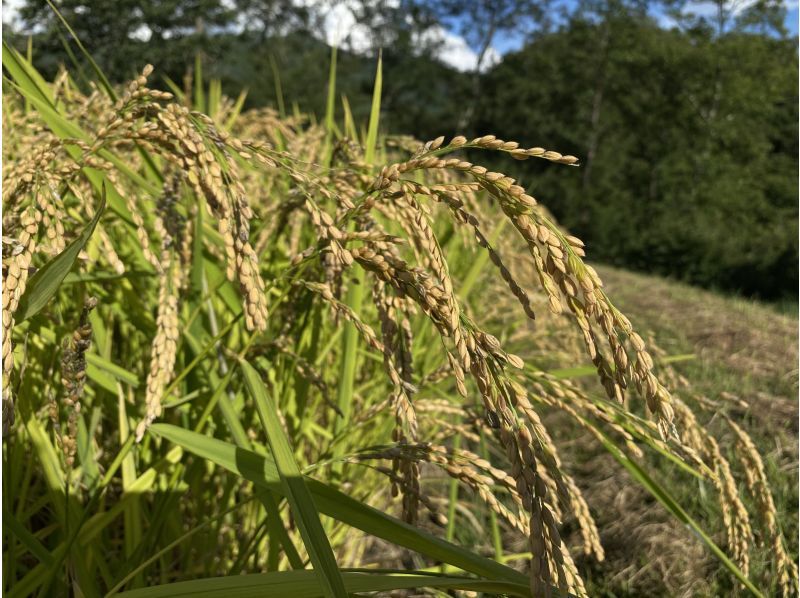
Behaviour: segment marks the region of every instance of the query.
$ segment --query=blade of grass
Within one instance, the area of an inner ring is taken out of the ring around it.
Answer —
[[[317,480],[306,478],[306,483],[320,512],[330,516],[346,524],[392,543],[418,552],[436,560],[451,564],[463,570],[497,581],[505,581],[528,585],[528,579],[526,575],[446,541],[416,527],[396,519],[353,498]],[[157,423],[150,426],[150,431],[165,438],[200,457],[207,459],[257,485],[282,494],[284,492],[276,466],[269,457],[248,451],[226,442],[166,424]]]
[[[104,210],[106,201],[105,187],[103,190],[101,200],[94,216],[78,237],[74,240],[60,253],[46,264],[31,277],[25,292],[20,299],[15,318],[16,322],[21,322],[35,315],[44,307],[57,291],[62,282],[73,266],[76,258],[92,234]]]
[[[597,370],[596,366],[586,366],[548,370],[548,375],[558,379],[569,379],[589,376],[593,376],[597,374]],[[663,357],[658,360],[662,363],[667,364],[695,360],[696,354],[679,354]],[[615,364],[610,364],[613,372]]]
[[[216,119],[219,108],[222,95],[221,82],[217,79],[213,79],[209,82],[207,114],[213,119]]]
[[[126,598],[151,598],[191,596],[203,595],[209,598],[228,598],[233,595],[239,598],[259,598],[263,596],[290,596],[294,598],[316,598],[320,594],[311,571],[289,571],[202,579],[125,592],[117,595]],[[443,590],[449,589],[490,594],[525,595],[525,586],[512,583],[483,581],[461,576],[452,576],[406,572],[376,573],[361,570],[342,573],[347,593],[356,594],[427,587]]]
[[[247,96],[248,90],[244,89],[239,94],[233,106],[230,111],[230,115],[224,124],[224,128],[226,131],[230,131],[240,114]]]
[[[458,296],[462,301],[466,301],[478,280],[480,275],[487,264],[489,260],[489,251],[482,251],[473,262],[467,274],[463,279],[458,291]],[[489,242],[494,243],[499,239],[508,221],[507,219],[501,219],[492,232]]]
[[[329,137],[333,134],[335,114],[335,101],[336,79],[337,51],[337,46],[334,44],[331,48],[331,54],[329,71],[327,99],[326,106],[325,125],[327,133]]]
[[[357,362],[357,355],[360,338],[356,328],[352,323],[346,322],[343,340],[340,377],[337,392],[337,406],[341,415],[334,423],[334,436],[338,436],[349,424],[353,391]],[[382,88],[382,57],[379,53],[365,151],[365,159],[368,164],[372,164],[375,157],[375,148],[379,123]],[[364,271],[359,267],[355,271],[347,292],[345,303],[356,313],[360,313],[363,304],[364,290]],[[342,470],[342,463],[337,461],[332,468],[333,479],[340,479]],[[335,447],[334,457],[341,457],[343,447]],[[348,228],[354,227],[352,222]]]
[[[201,112],[206,112],[206,104],[203,85],[202,63],[201,54],[202,53],[198,52],[195,54],[194,77],[194,109]]]
[[[325,595],[341,598],[347,595],[342,578],[327,537],[322,526],[317,508],[301,474],[288,439],[281,424],[281,416],[275,404],[256,371],[246,360],[240,360],[240,366],[244,375],[244,381],[254,401],[268,440],[283,487],[316,573]]]
[[[454,537],[456,516],[456,508],[458,500],[458,479],[452,478],[449,483],[448,518],[445,537],[446,537],[447,541],[452,542]],[[453,443],[452,447],[454,451],[459,451],[461,444],[461,434],[456,434],[453,439]]]
[[[70,34],[83,55],[87,59],[105,91],[113,101],[117,100],[116,94],[106,76],[83,45],[79,38],[66,20],[51,0],[45,0],[52,10]]]
[[[30,63],[20,55],[18,51],[3,41],[2,59],[3,65],[19,86],[27,90],[29,94],[44,103],[51,108],[54,108],[54,100],[49,86],[37,71],[31,67],[29,67]],[[31,98],[26,96],[25,101],[30,102]]]
[[[2,525],[11,533],[43,564],[48,567],[52,567],[54,560],[52,555],[37,538],[22,525],[11,511],[4,507],[3,512]]]
[[[499,526],[496,511],[489,509],[489,517],[490,527],[492,534],[492,539],[495,555],[495,559],[499,562],[504,562],[503,545],[500,526]],[[480,450],[482,458],[488,461],[489,459],[489,452],[486,440],[485,432],[481,429],[480,440]]]
[[[95,353],[87,353],[86,358],[87,364],[95,367],[105,372],[124,383],[128,384],[134,388],[138,388],[139,380],[135,374],[117,365]]]
[[[342,341],[342,350],[341,365],[336,403],[340,416],[334,420],[334,436],[341,434],[348,426],[350,421],[353,392],[358,359],[358,350],[360,338],[357,328],[348,321],[344,326],[344,331]],[[347,292],[345,302],[355,313],[359,313],[362,309],[364,293],[364,272],[358,269],[352,279]],[[340,479],[343,467],[341,462],[336,462],[332,468],[332,474],[335,480]],[[340,457],[343,453],[343,447],[337,445],[334,449],[334,457]]]
[[[358,134],[356,128],[349,101],[346,95],[342,94],[341,98],[344,116],[344,131],[346,136],[355,141],[359,141]]]
[[[32,36],[28,34],[26,45],[26,56],[27,62],[32,63],[33,61],[33,51]],[[25,98],[23,106],[24,114],[28,114],[30,111],[30,106],[29,101]]]
[[[279,115],[282,119],[286,117],[285,105],[281,81],[279,69],[273,55],[271,53],[269,56],[270,67],[272,72],[276,98]]]
[[[125,584],[136,576],[141,574],[148,566],[170,551],[174,548],[187,540],[210,524],[223,518],[227,515],[243,507],[252,501],[255,497],[248,497],[214,517],[206,520],[191,529],[148,558],[138,566],[134,568],[118,582],[115,586],[110,589],[104,598],[109,598],[114,595],[118,594],[119,590],[123,588]]]
[[[382,51],[379,51],[371,108],[365,147],[365,161],[369,164],[374,164],[381,108],[382,84]]]
[[[326,165],[330,165],[332,156],[332,152],[333,138],[335,134],[335,120],[334,122],[335,106],[334,97],[336,86],[336,70],[337,48],[335,44],[331,47],[331,55],[329,65],[329,71],[325,118],[324,122],[325,130],[325,136],[322,157]]]

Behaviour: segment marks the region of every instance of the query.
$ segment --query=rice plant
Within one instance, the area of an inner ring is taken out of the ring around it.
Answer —
[[[395,591],[529,596],[588,595],[577,557],[603,560],[604,550],[593,514],[604,506],[588,503],[543,418],[553,412],[590,434],[730,572],[735,586],[756,595],[797,593],[797,568],[787,552],[761,460],[744,430],[731,420],[755,511],[748,511],[728,459],[691,407],[699,401],[607,296],[583,249],[516,180],[479,165],[482,152],[549,161],[554,169],[576,167],[579,158],[488,136],[420,141],[380,134],[381,65],[378,61],[372,112],[363,134],[343,103],[343,124],[336,117],[334,59],[327,115],[321,124],[303,113],[285,117],[269,109],[246,111],[196,74],[194,91],[152,89],[150,65],[122,90],[102,80],[86,92],[66,72],[46,83],[26,58],[4,45],[3,253],[4,588],[10,595],[156,596],[205,595],[343,596],[354,593]],[[724,544],[648,473],[647,458],[666,459],[689,480],[705,480],[715,489],[724,522]],[[456,520],[486,519],[493,552],[455,544]],[[749,579],[749,557],[758,542],[771,547],[771,576]],[[533,333],[516,334],[524,320],[535,321]],[[475,499],[459,502],[460,489]]]

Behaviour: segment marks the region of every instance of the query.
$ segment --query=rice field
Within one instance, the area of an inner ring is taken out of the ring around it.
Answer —
[[[731,595],[797,595],[798,573],[764,461],[737,412],[737,397],[704,396],[674,367],[691,356],[666,352],[621,311],[586,258],[589,251],[548,214],[546,190],[536,200],[510,176],[480,166],[487,151],[511,160],[545,160],[552,169],[579,168],[579,158],[486,135],[419,142],[380,127],[382,71],[378,61],[370,120],[356,124],[345,101],[339,106],[333,59],[325,119],[264,109],[242,111],[244,95],[232,100],[196,69],[193,89],[161,89],[150,65],[124,88],[113,88],[99,72],[91,90],[82,89],[67,71],[46,82],[23,55],[4,45],[3,136],[3,590],[10,596],[342,596],[375,592],[387,595],[599,595],[593,580],[606,557],[603,523],[611,505],[580,474],[592,447],[660,512],[720,572]],[[681,504],[685,484],[703,488],[701,500]],[[637,561],[619,573],[635,577]]]

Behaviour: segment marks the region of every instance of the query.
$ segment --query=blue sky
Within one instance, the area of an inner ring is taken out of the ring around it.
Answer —
[[[798,8],[794,7],[788,11],[786,26],[789,31],[792,35],[797,35],[798,31]]]

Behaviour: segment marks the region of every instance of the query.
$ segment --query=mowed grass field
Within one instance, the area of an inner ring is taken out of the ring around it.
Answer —
[[[776,306],[704,290],[661,277],[632,272],[608,266],[596,266],[609,293],[637,327],[652,334],[669,354],[695,354],[693,359],[673,364],[674,368],[687,378],[694,390],[721,404],[743,422],[764,458],[784,532],[793,558],[797,559],[798,517],[798,323],[796,306]],[[707,595],[718,595],[723,589],[715,575],[703,577],[715,567],[702,555],[679,544],[675,553],[683,557],[670,568],[675,575],[681,564],[688,566],[695,557],[701,558],[690,567],[682,570],[684,595],[697,595],[690,588]],[[687,503],[696,502],[699,488],[695,485],[674,485],[682,490],[680,498]],[[627,584],[620,577],[606,579],[608,595],[614,595]],[[651,548],[668,549],[670,537],[665,536],[662,544]],[[620,553],[621,558],[633,550],[623,544]],[[732,455],[734,449],[728,445],[727,452]],[[711,416],[709,425],[716,423]]]
[[[694,353],[696,358],[681,365],[679,369],[703,392],[710,395],[726,392],[736,394],[749,405],[748,413],[777,443],[781,452],[796,457],[798,406],[798,312],[741,298],[726,296],[655,276],[649,276],[609,267],[598,267],[608,289],[622,309],[643,328],[651,330],[658,339],[660,345],[671,353]]]

